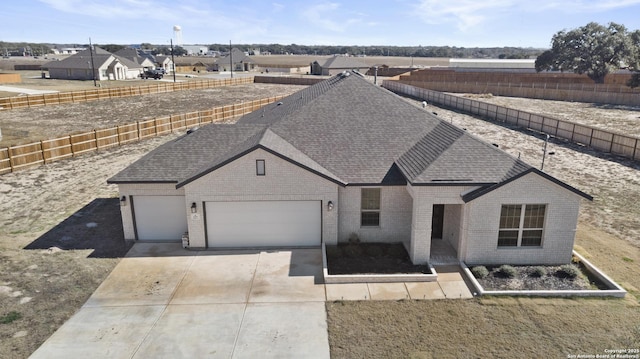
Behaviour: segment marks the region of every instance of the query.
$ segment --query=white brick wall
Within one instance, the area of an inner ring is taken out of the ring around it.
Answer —
[[[120,194],[120,198],[125,195],[127,199],[126,206],[120,206],[123,225],[124,237],[128,240],[136,240],[133,220],[132,209],[130,196],[150,195],[167,196],[184,196],[184,189],[176,189],[174,184],[119,184],[118,186]],[[189,211],[185,201],[185,214]]]
[[[338,241],[343,242],[347,241],[351,233],[356,233],[362,242],[409,242],[411,233],[411,222],[412,200],[405,186],[386,186],[380,187],[381,202],[380,221],[380,227],[361,227],[361,188],[375,188],[372,187],[348,186],[339,188],[338,192],[340,205],[339,210]]]
[[[322,201],[322,240],[329,245],[337,242],[338,214],[341,205],[338,195],[338,185],[261,149],[257,149],[209,174],[190,183],[185,186],[186,203],[197,202],[199,213],[203,213],[201,203],[209,201],[247,201],[308,200]],[[189,218],[188,222],[189,226],[190,243],[192,247],[206,247],[204,214],[197,220]],[[256,159],[265,159],[265,176],[256,176]],[[332,201],[335,208],[329,212],[326,207],[327,201]]]
[[[443,239],[447,241],[452,245],[454,249],[458,250],[460,238],[462,214],[462,209],[463,205],[447,204],[444,208],[443,238]]]
[[[445,215],[447,214],[446,207],[455,207],[446,205],[460,205],[464,204],[460,195],[473,187],[463,186],[452,186],[448,187],[432,186],[415,186],[407,185],[407,189],[413,198],[413,213],[411,229],[411,244],[409,248],[409,253],[414,263],[419,264],[427,262],[430,258],[431,242],[431,236],[433,208],[433,204],[445,204]],[[452,222],[453,218],[445,219],[445,226],[444,230],[450,235],[456,231],[451,228],[456,226]],[[451,242],[456,240],[450,238]]]
[[[464,261],[469,264],[564,264],[570,261],[574,240],[581,197],[541,177],[535,173],[531,173],[498,189],[468,203],[466,210],[468,214],[467,223],[466,246],[462,255]],[[497,243],[500,213],[502,204],[547,204],[542,247],[524,247],[498,248]]]

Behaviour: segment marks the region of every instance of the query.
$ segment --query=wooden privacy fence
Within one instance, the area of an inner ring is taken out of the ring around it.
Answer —
[[[88,132],[69,135],[57,138],[44,140],[28,144],[15,146],[7,148],[0,148],[0,175],[32,166],[49,163],[85,153],[109,148],[148,138],[166,134],[192,127],[233,118],[252,112],[270,103],[278,101],[286,96],[284,95],[230,105],[217,107],[208,110],[168,116],[126,124],[104,129],[96,129]]]
[[[640,89],[633,89],[623,85],[600,84],[524,83],[493,83],[471,82],[449,82],[417,81],[408,79],[401,79],[402,83],[413,86],[443,92],[472,93],[490,93],[494,95],[552,100],[600,103],[635,106],[640,105]]]
[[[205,89],[240,84],[248,84],[254,82],[252,77],[240,78],[213,80],[203,80],[172,83],[174,82],[155,81],[151,84],[145,85],[127,87],[105,88],[78,91],[54,93],[35,95],[30,95],[14,97],[0,98],[0,110],[15,109],[21,108],[71,103],[84,102],[105,99],[126,97],[150,94],[164,93],[184,90]]]
[[[428,101],[428,102],[492,120],[504,122],[545,133],[567,140],[573,143],[582,144],[601,151],[626,157],[635,160],[640,160],[640,138],[605,130],[590,126],[505,107],[423,88],[416,87],[395,81],[385,80],[382,86],[394,92]]]

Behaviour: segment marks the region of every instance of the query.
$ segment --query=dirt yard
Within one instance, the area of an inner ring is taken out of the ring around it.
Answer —
[[[624,134],[640,137],[640,107],[574,102],[569,102],[516,98],[512,97],[493,96],[489,94],[464,94],[463,96],[498,105],[547,116],[618,132]]]
[[[287,95],[299,90],[300,86],[293,85],[247,84],[199,90],[191,90],[96,101],[0,111],[0,127],[3,136],[0,142],[0,147],[6,147],[82,132],[175,114],[206,110],[214,107],[280,95]]]
[[[547,160],[544,170],[596,197],[593,203],[583,202],[575,248],[631,292],[624,300],[598,299],[492,299],[380,302],[347,302],[327,303],[331,352],[333,358],[375,357],[390,358],[509,357],[565,357],[569,354],[604,354],[603,349],[640,347],[640,306],[638,300],[640,284],[640,181],[639,164],[553,141],[548,148],[556,153]],[[122,237],[116,186],[105,184],[108,178],[156,146],[178,136],[174,134],[0,176],[0,328],[0,358],[26,358],[80,307],[116,264],[129,246]],[[428,108],[443,118],[500,147],[534,165],[540,165],[543,140],[526,132],[513,130],[464,115],[436,108]]]

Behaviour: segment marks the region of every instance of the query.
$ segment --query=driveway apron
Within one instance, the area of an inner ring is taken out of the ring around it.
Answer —
[[[325,306],[321,251],[317,249],[210,251],[186,251],[177,244],[155,243],[137,243],[77,313],[52,335],[31,357],[36,358],[217,358],[329,358],[329,350]]]

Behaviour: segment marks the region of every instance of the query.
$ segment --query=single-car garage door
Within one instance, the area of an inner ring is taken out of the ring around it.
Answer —
[[[252,247],[319,246],[321,242],[321,201],[244,201],[242,202],[206,202],[207,235],[209,247]]]
[[[185,204],[185,198],[182,196],[133,196],[133,202],[135,217],[135,221],[138,240],[169,241],[180,240],[184,232],[187,232],[187,218]]]

